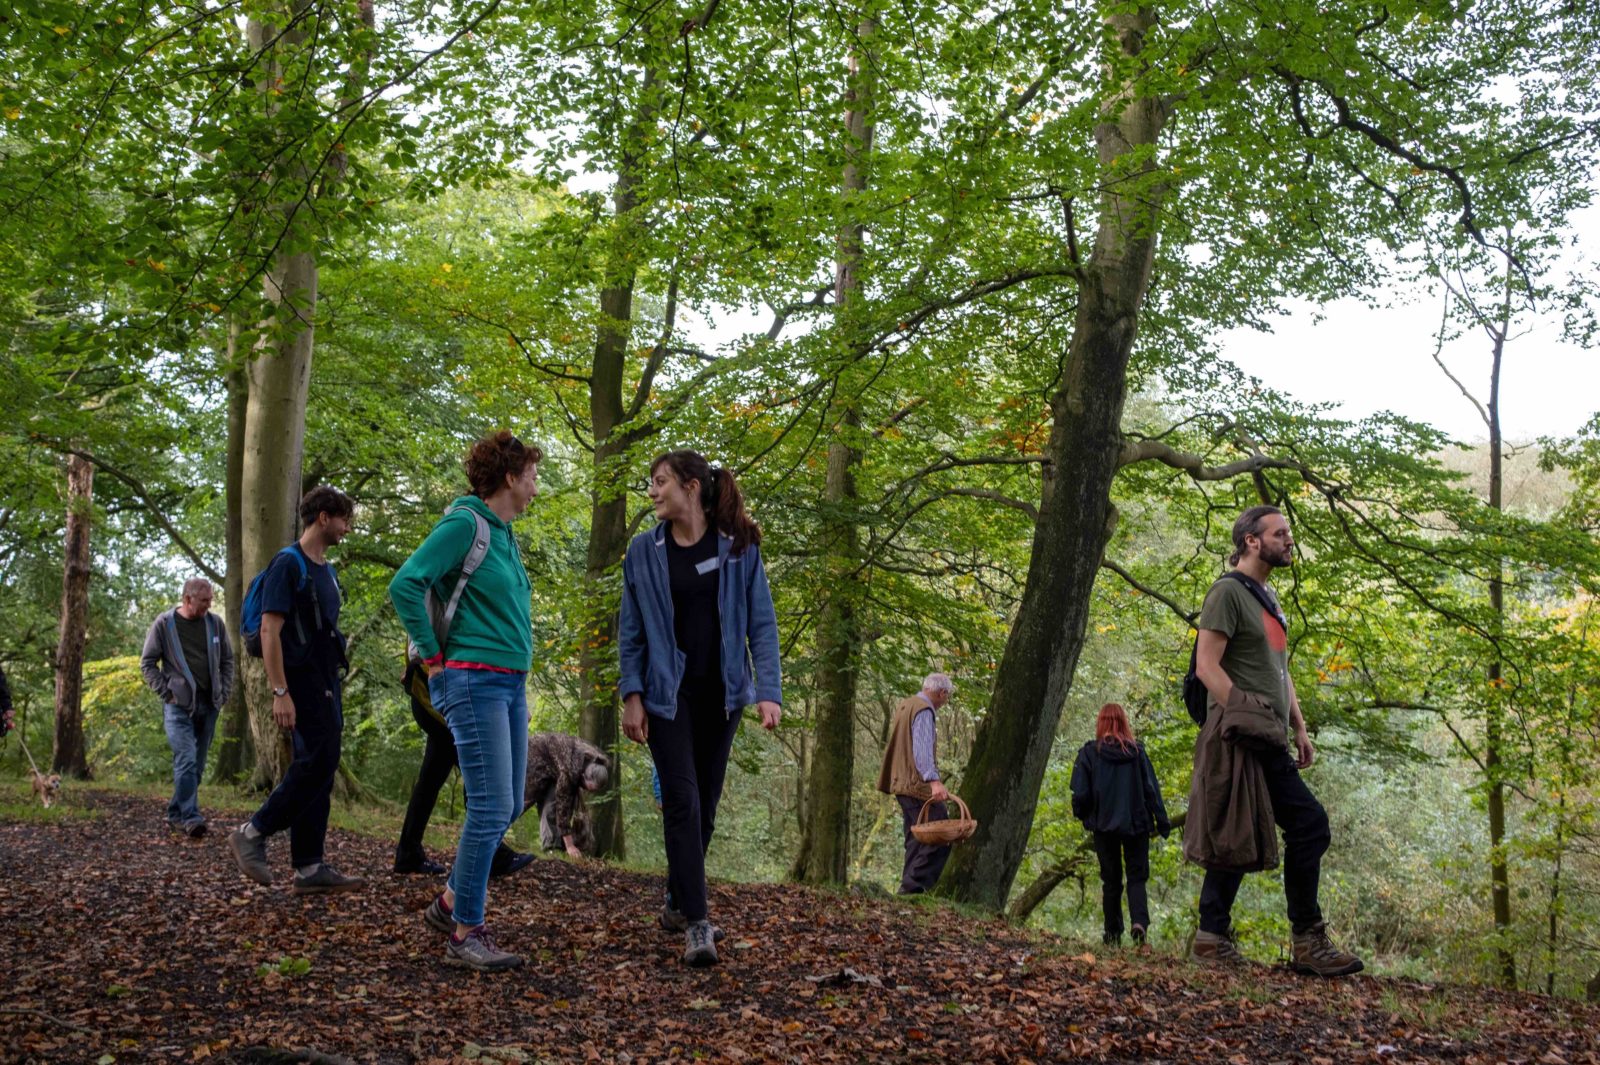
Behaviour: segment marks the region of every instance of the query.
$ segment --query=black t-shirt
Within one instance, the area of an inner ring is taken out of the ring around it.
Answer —
[[[206,615],[188,619],[178,611],[173,614],[181,652],[194,679],[196,693],[209,699],[211,694],[211,676],[209,666],[209,643],[208,620]]]
[[[342,601],[333,566],[327,563],[319,564],[305,558],[305,569],[310,585],[314,585],[316,602],[321,612],[320,626],[313,608],[311,586],[303,586],[300,567],[289,552],[280,552],[269,566],[262,581],[262,613],[277,613],[285,616],[281,640],[285,663],[296,665],[305,662],[313,649],[336,661],[342,656],[342,639],[338,634],[337,627]]]
[[[674,539],[670,527],[665,534],[671,596],[673,605],[675,643],[687,657],[682,688],[699,693],[721,687],[721,632],[718,593],[720,587],[718,537],[715,527],[709,526],[700,540],[689,547],[682,547]]]

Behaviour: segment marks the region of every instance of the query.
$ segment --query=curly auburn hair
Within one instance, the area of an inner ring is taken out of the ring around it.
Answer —
[[[465,457],[464,466],[473,494],[485,500],[506,484],[506,477],[518,477],[530,466],[542,461],[542,450],[536,445],[526,445],[509,430],[502,429],[484,437],[474,444]]]

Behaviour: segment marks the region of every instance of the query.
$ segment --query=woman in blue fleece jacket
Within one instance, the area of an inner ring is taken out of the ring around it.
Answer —
[[[781,673],[776,618],[758,547],[762,531],[748,515],[732,473],[687,450],[664,453],[652,462],[648,490],[659,524],[631,540],[623,565],[624,584],[619,619],[620,693],[624,701],[623,731],[631,740],[648,743],[661,783],[669,898],[660,920],[665,929],[686,932],[685,963],[699,967],[717,963],[716,931],[709,922],[704,862],[735,734],[745,705],[756,704],[763,727],[775,729],[781,715]]]

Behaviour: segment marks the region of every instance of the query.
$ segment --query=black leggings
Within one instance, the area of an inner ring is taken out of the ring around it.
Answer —
[[[428,714],[413,695],[411,700],[413,717],[426,736],[426,744],[417,778],[409,800],[397,847],[397,858],[423,857],[422,839],[442,788],[457,765],[458,757],[454,740],[447,726]]]
[[[1145,835],[1129,836],[1110,833],[1094,832],[1093,837],[1095,852],[1098,858],[1102,888],[1103,926],[1106,937],[1119,937],[1123,931],[1121,899],[1123,892],[1124,869],[1126,873],[1126,890],[1130,923],[1148,929],[1150,922],[1146,887],[1149,876],[1149,837]]]
[[[676,717],[670,721],[651,714],[648,718],[648,743],[661,783],[663,803],[663,831],[668,868],[668,887],[671,903],[691,922],[708,918],[705,855],[711,840],[731,749],[742,715],[740,710],[726,711],[720,684],[715,691],[697,695],[681,690]]]

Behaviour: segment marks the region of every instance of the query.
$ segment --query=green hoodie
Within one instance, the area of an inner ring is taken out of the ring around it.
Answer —
[[[532,649],[531,620],[531,585],[509,526],[475,495],[464,495],[451,505],[471,509],[486,518],[491,532],[489,553],[464,590],[447,637],[445,660],[468,662],[522,671],[530,669]],[[431,588],[437,602],[448,602],[475,533],[475,520],[463,509],[445,516],[393,577],[388,591],[402,624],[425,660],[440,651],[425,608],[425,593]]]

